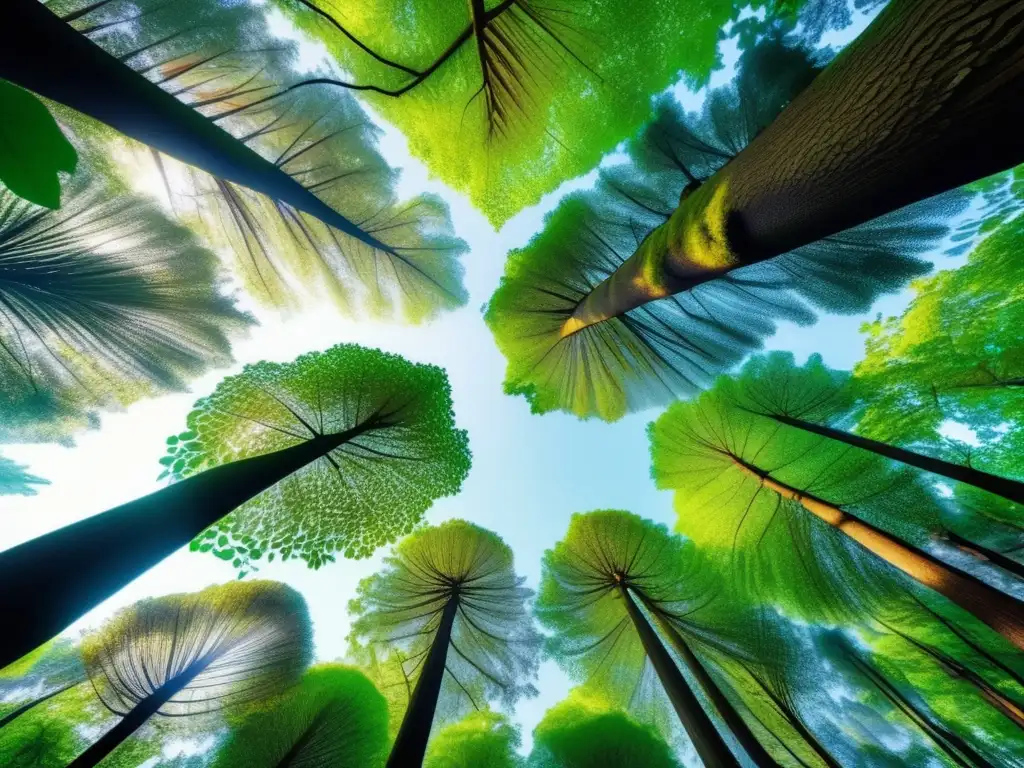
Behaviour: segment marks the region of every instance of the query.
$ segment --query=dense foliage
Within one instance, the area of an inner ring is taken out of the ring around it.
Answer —
[[[314,568],[334,560],[336,552],[347,558],[367,556],[381,545],[409,532],[436,498],[457,492],[470,466],[466,432],[455,428],[449,388],[444,372],[434,366],[413,364],[397,356],[352,345],[338,345],[324,352],[311,352],[286,365],[266,362],[247,366],[241,374],[225,379],[211,395],[198,401],[188,418],[187,431],[168,438],[168,454],[161,462],[175,479],[185,478],[208,468],[281,449],[311,438],[357,430],[353,437],[321,459],[284,479],[269,491],[248,502],[194,541],[193,549],[211,552],[245,571],[265,558],[301,558]]]

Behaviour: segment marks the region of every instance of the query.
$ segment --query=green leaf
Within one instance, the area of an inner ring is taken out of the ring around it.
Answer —
[[[4,115],[0,123],[0,180],[15,194],[33,203],[52,209],[60,208],[60,186],[59,171],[73,173],[77,165],[77,154],[44,104],[33,94],[4,80],[0,80],[0,114]]]

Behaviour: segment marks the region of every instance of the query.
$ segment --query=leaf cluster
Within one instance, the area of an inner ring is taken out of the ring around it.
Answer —
[[[191,545],[194,550],[207,551],[245,571],[257,566],[262,558],[301,559],[315,569],[334,560],[336,552],[347,558],[366,557],[380,546],[408,533],[437,498],[457,493],[470,467],[467,433],[455,427],[449,386],[444,371],[434,366],[412,363],[399,356],[344,343],[322,352],[310,352],[287,364],[264,362],[246,366],[240,374],[224,379],[212,394],[197,401],[187,420],[187,430],[167,439],[168,452],[161,462],[173,479],[181,479],[211,467],[284,449],[315,437],[352,432],[352,436],[322,458],[296,472],[242,506],[199,536]]]

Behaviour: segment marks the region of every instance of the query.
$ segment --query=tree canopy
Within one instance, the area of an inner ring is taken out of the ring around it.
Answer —
[[[424,763],[424,768],[477,768],[482,765],[491,768],[524,768],[524,761],[517,753],[521,740],[518,728],[512,725],[505,716],[488,710],[483,710],[471,714],[459,721],[446,726],[438,731],[431,740]]]
[[[221,282],[216,258],[188,230],[167,218],[156,206],[82,166],[67,190],[62,208],[55,212],[29,204],[0,188],[0,373],[3,395],[0,399],[0,441],[70,441],[75,432],[96,424],[99,409],[126,405],[144,396],[183,389],[191,378],[231,360],[228,338],[251,323],[220,290]]]
[[[1024,220],[1019,216],[997,226],[969,253],[966,265],[914,282],[914,298],[900,317],[881,318],[864,326],[867,354],[853,369],[867,406],[857,427],[866,434],[899,443],[933,445],[942,441],[938,430],[947,419],[969,426],[987,446],[972,457],[979,467],[1012,477],[1024,477],[1020,464],[985,461],[1003,454],[998,445],[1006,441],[1007,454],[1013,454],[1024,418],[1019,392],[1024,383],[1024,346],[1018,329],[1024,324],[1018,275],[1020,250],[1024,243]]]
[[[338,345],[323,352],[308,353],[287,364],[265,362],[247,366],[241,374],[224,379],[212,394],[199,400],[188,418],[186,431],[168,438],[168,453],[161,463],[176,481],[216,466],[279,450],[319,435],[330,435],[358,429],[358,434],[315,462],[294,473],[213,526],[193,543],[194,550],[208,551],[246,571],[264,558],[300,558],[315,568],[333,560],[337,552],[348,558],[369,556],[376,548],[409,532],[436,498],[456,493],[469,470],[470,458],[466,433],[454,426],[450,390],[444,371],[434,366],[411,363],[398,356],[353,345]]]
[[[800,505],[764,486],[761,478],[745,469],[748,465],[791,487],[829,501],[911,541],[927,542],[928,533],[936,528],[940,507],[911,471],[892,468],[886,460],[814,434],[780,424],[739,406],[749,401],[747,391],[762,381],[764,361],[756,358],[743,367],[738,379],[722,377],[715,386],[691,402],[677,402],[649,427],[653,476],[658,487],[674,490],[678,529],[702,549],[728,560],[733,577],[762,601],[823,617],[872,595],[875,590],[893,589],[892,574],[827,525],[801,510]],[[792,370],[792,356],[779,352],[767,359]],[[814,358],[805,369],[808,378],[824,370]],[[793,390],[794,402],[813,403],[799,387]]]
[[[512,551],[497,535],[466,521],[456,519],[417,531],[400,541],[379,572],[361,581],[349,609],[353,619],[350,641],[355,645],[398,656],[409,690],[416,686],[446,607],[455,594],[458,601],[444,665],[444,675],[435,712],[444,722],[496,699],[509,707],[521,697],[533,695],[540,640],[525,604],[531,594],[514,570]]]
[[[225,744],[219,748],[212,764],[213,768],[284,768],[293,766],[307,768],[374,768],[382,764],[387,737],[387,707],[384,699],[365,675],[354,669],[336,664],[323,664],[311,668],[294,688],[282,697],[268,701],[236,719]]]
[[[49,480],[35,475],[27,471],[28,468],[0,454],[0,495],[19,495],[28,496],[35,495],[38,491],[36,486],[49,484]]]
[[[271,581],[245,581],[213,586],[199,592],[144,599],[124,609],[83,640],[82,650],[86,668],[96,694],[111,712],[123,716],[149,697],[187,677],[183,686],[158,710],[161,715],[178,717],[222,710],[267,698],[293,685],[310,661],[312,652],[310,619],[303,597],[287,586]]]
[[[735,82],[711,92],[701,113],[685,113],[671,95],[659,100],[653,120],[626,145],[627,161],[603,168],[595,189],[568,196],[549,216],[542,231],[524,248],[510,253],[501,283],[488,305],[486,319],[507,362],[506,393],[525,395],[536,413],[562,409],[580,416],[614,420],[630,412],[695,394],[764,341],[782,321],[811,324],[819,311],[848,314],[865,311],[879,295],[894,291],[929,268],[920,256],[938,244],[946,231],[945,221],[964,206],[968,196],[956,193],[925,201],[772,259],[732,270],[708,268],[710,276],[691,287],[653,286],[659,279],[652,270],[637,279],[660,297],[620,315],[606,315],[587,304],[656,228],[666,222],[680,203],[744,149],[819,72],[818,56],[772,32],[743,54]],[[629,286],[610,287],[611,294],[628,294]]]
[[[642,6],[610,0],[590,4],[584,12],[565,0],[492,2],[479,0],[464,5],[418,0],[413,4],[361,2],[342,11],[324,0],[276,0],[300,28],[326,45],[344,74],[330,77],[339,88],[357,90],[378,113],[405,133],[411,150],[443,181],[467,196],[497,227],[564,181],[593,169],[603,155],[638,129],[650,114],[650,99],[683,75],[690,84],[703,84],[717,64],[719,28],[737,15],[742,5],[726,0],[704,0],[698,3],[651,2]],[[792,14],[801,3],[757,2],[769,14]]]
[[[143,171],[160,179],[176,212],[225,248],[240,278],[257,300],[276,305],[299,306],[298,283],[317,288],[353,315],[388,316],[416,322],[466,302],[458,259],[466,245],[453,236],[446,206],[434,195],[399,201],[394,191],[398,175],[382,158],[376,146],[380,133],[348,93],[320,87],[292,89],[300,78],[296,44],[276,38],[269,29],[264,7],[257,3],[186,0],[182,3],[60,0],[46,6],[113,58],[102,63],[100,79],[121,81],[125,109],[111,109],[112,97],[95,93],[95,82],[71,91],[59,89],[60,75],[39,74],[38,92],[54,85],[53,98],[150,146],[128,169],[131,176]],[[43,71],[38,67],[24,74],[27,78]]]
[[[606,700],[586,689],[576,688],[567,699],[549,710],[534,731],[534,748],[529,761],[530,768],[575,768],[583,766],[590,768],[617,768],[621,766],[644,766],[648,768],[678,768],[680,764],[668,745],[654,730],[635,721],[626,711],[612,707]]]

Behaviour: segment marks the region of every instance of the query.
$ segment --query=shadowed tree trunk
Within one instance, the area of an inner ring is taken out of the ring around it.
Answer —
[[[210,665],[217,658],[217,654],[208,654],[194,662],[152,694],[143,699],[124,715],[121,720],[69,764],[67,768],[93,768],[102,761],[154,715],[174,696],[180,692]]]
[[[654,618],[658,627],[680,657],[731,732],[755,765],[761,768],[778,768],[779,764],[770,755],[751,730],[738,711],[732,704],[689,646],[685,639],[671,622],[665,619],[644,596],[640,595],[641,600]]]
[[[9,622],[0,636],[0,667],[6,666],[63,631],[71,623],[248,500],[294,472],[328,454],[332,450],[374,428],[372,421],[343,432],[318,436],[279,451],[226,464],[199,473],[149,495],[0,552],[0,614],[19,617],[17,622]]]
[[[938,592],[971,613],[1001,634],[1020,649],[1024,650],[1024,605],[1012,597],[906,543],[847,512],[835,505],[773,479],[770,474],[732,455],[731,460],[745,474],[757,480],[761,485],[782,497],[799,503],[804,509],[920,583]]]
[[[952,761],[963,768],[997,768],[993,764],[982,756],[963,739],[944,726],[935,722],[927,713],[922,711],[882,674],[854,653],[847,651],[846,656],[858,671],[872,683],[894,707],[901,712],[910,720]]]
[[[951,531],[944,531],[935,537],[945,542],[981,561],[987,561],[1020,579],[1024,579],[1024,564],[1012,559],[1001,553],[966,539]]]
[[[394,250],[323,202],[293,178],[208,119],[114,57],[51,12],[38,0],[4,0],[0,5],[0,76],[39,94],[81,112],[150,147],[204,171],[221,180],[239,184],[306,213],[373,248],[394,254]]]
[[[704,765],[708,768],[739,768],[739,763],[732,754],[662,643],[633,599],[624,581],[619,580],[619,591],[629,616],[663,688]]]
[[[777,256],[916,202],[1024,162],[1024,138],[1018,129],[1024,117],[1024,6],[1017,0],[895,0],[742,152],[682,202],[667,222],[651,232],[623,265],[583,300],[563,327],[563,337],[670,294],[682,292],[733,269]]]
[[[948,462],[841,430],[780,414],[758,412],[758,414],[783,424],[845,443],[952,480],[969,484],[1017,503],[1024,504],[1024,483],[994,475],[966,466]]]
[[[2,728],[17,718],[35,707],[64,692],[78,685],[82,681],[75,681],[67,684],[21,705],[0,719],[0,728]]]
[[[387,768],[418,768],[422,765],[433,722],[446,665],[447,653],[459,604],[458,591],[446,603],[441,616],[440,623],[411,697],[394,745],[387,762]]]

